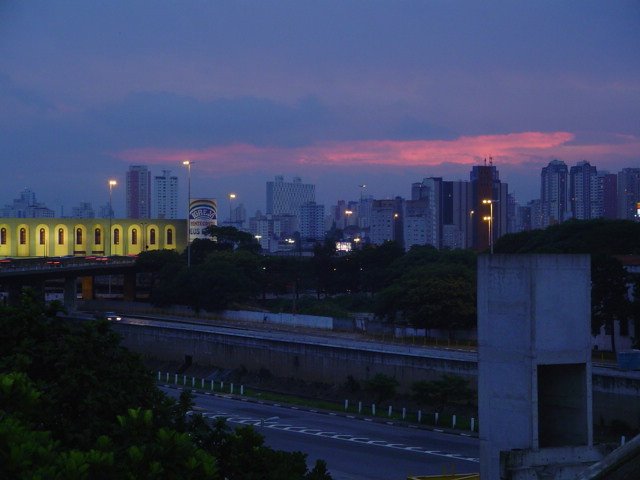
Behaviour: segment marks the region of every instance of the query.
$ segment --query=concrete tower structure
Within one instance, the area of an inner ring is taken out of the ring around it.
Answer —
[[[126,174],[126,202],[127,218],[151,218],[151,180],[150,173],[146,165],[131,165]]]
[[[588,465],[600,459],[602,455],[593,449],[592,383],[590,324],[590,259],[588,255],[481,255],[478,260],[478,386],[480,429],[481,479],[539,478],[572,479]]]

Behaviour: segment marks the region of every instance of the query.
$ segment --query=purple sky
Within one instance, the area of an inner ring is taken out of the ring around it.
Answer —
[[[640,166],[640,1],[532,1],[528,2],[426,1],[131,1],[122,2],[60,1],[0,2],[0,156],[3,168],[0,203],[8,203],[26,186],[58,213],[86,200],[97,206],[108,202],[108,178],[121,182],[114,192],[116,215],[124,215],[124,173],[131,163],[148,164],[153,174],[169,168],[181,178],[180,203],[186,205],[186,172],[181,160],[192,159],[192,196],[218,197],[223,218],[228,211],[227,194],[234,191],[250,213],[265,207],[265,182],[280,174],[316,184],[317,199],[328,207],[338,199],[358,199],[362,182],[373,197],[409,196],[410,184],[427,176],[441,176],[448,180],[467,179],[472,165],[491,155],[502,176],[521,203],[538,196],[540,168],[556,157],[571,165],[585,158],[600,169],[615,172],[624,166]]]

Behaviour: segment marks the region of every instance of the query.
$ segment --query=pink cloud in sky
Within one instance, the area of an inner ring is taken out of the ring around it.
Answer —
[[[262,146],[235,144],[197,149],[162,149],[148,148],[127,150],[115,154],[118,158],[132,163],[155,164],[177,164],[187,159],[198,164],[198,168],[212,173],[231,174],[251,170],[279,169],[304,166],[364,166],[368,165],[408,167],[435,166],[445,164],[475,165],[489,156],[501,164],[517,165],[534,160],[545,161],[551,158],[558,158],[570,163],[587,160],[600,165],[613,158],[636,158],[640,151],[640,138],[633,136],[612,136],[605,140],[589,144],[576,142],[576,134],[565,132],[522,132],[496,135],[464,136],[451,140],[371,140],[336,142],[325,142],[302,147]]]

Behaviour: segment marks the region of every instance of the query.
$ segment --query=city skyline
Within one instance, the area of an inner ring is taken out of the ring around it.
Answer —
[[[583,160],[613,173],[640,164],[638,121],[640,81],[640,6],[635,2],[588,2],[572,3],[380,2],[327,1],[317,5],[302,2],[212,3],[113,3],[105,4],[29,2],[3,4],[0,44],[0,147],[6,172],[0,184],[8,199],[25,186],[38,193],[38,199],[58,212],[85,200],[99,206],[108,202],[108,179],[115,178],[114,209],[124,212],[124,173],[130,164],[146,164],[154,174],[168,168],[186,185],[185,159],[193,163],[192,197],[216,197],[223,207],[231,191],[250,213],[264,206],[264,182],[277,175],[298,176],[317,186],[317,203],[330,205],[339,199],[357,199],[363,183],[374,198],[409,197],[411,183],[430,176],[466,181],[471,167],[492,156],[510,190],[522,204],[540,196],[540,169],[556,158],[571,166]],[[185,188],[179,191],[179,217],[186,206]]]

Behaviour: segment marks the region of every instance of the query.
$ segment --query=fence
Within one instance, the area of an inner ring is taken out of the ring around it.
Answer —
[[[344,412],[348,415],[355,415],[404,422],[432,427],[436,430],[443,429],[452,429],[470,432],[469,435],[478,431],[478,422],[476,418],[463,415],[422,410],[413,411],[403,407],[398,409],[391,405],[382,406],[361,401],[351,401],[346,398],[342,404],[328,401],[297,397],[292,395],[263,391],[228,382],[204,379],[182,374],[157,371],[157,378],[158,382],[215,393],[237,395],[308,406],[327,410]]]

